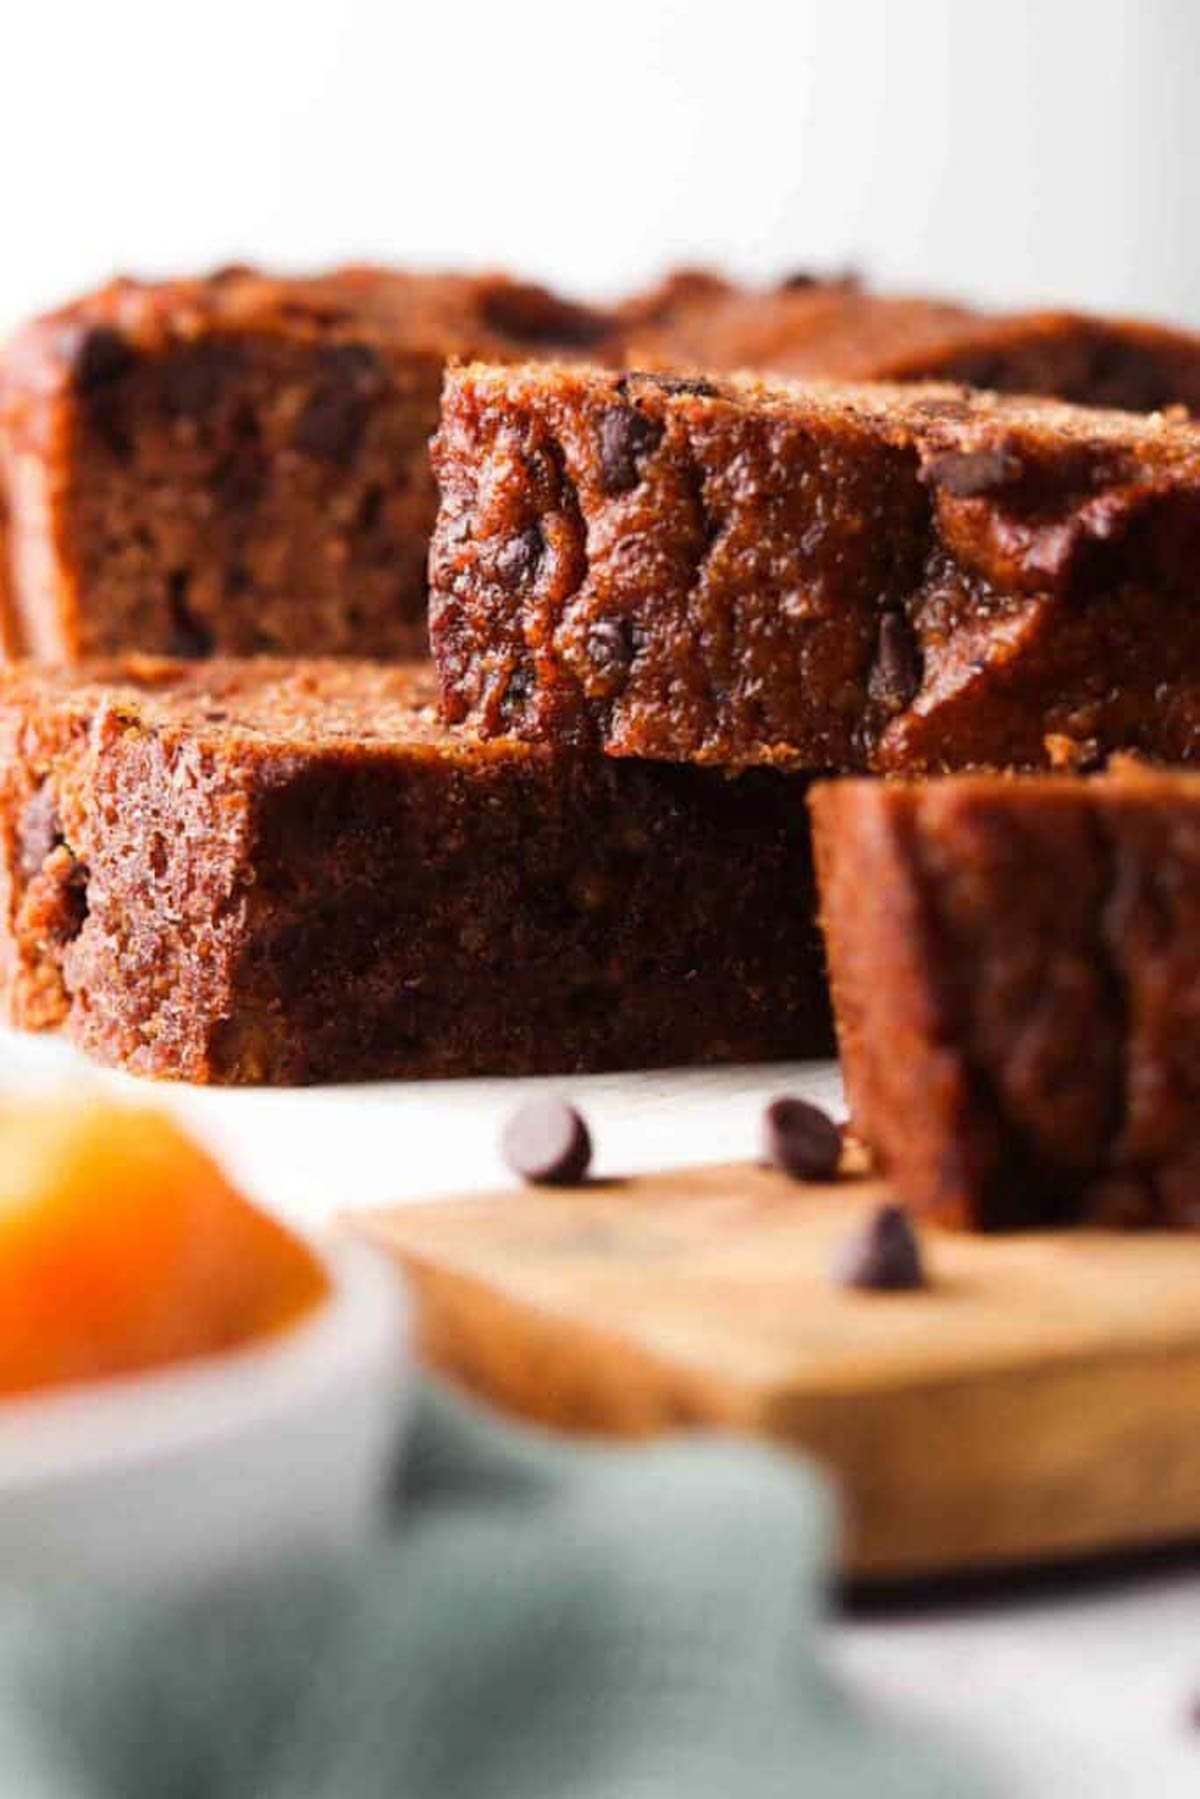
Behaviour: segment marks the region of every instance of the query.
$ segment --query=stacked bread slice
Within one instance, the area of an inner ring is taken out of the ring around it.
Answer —
[[[1200,343],[1185,333],[1055,315],[1000,318],[801,280],[760,295],[695,275],[605,311],[514,282],[359,272],[280,283],[237,269],[202,283],[120,284],[21,334],[0,380],[8,668],[0,677],[0,976],[14,1021],[63,1026],[94,1055],[143,1072],[198,1080],[273,1081],[548,1071],[817,1054],[828,1042],[806,806],[816,776],[814,811],[835,997],[855,1120],[915,1204],[983,1228],[1076,1216],[1181,1220],[1200,1133],[1190,1074],[1200,992],[1191,975],[1191,778],[1127,762],[1190,763],[1200,751],[1200,435],[1183,408],[1200,395]],[[921,381],[915,376],[983,376],[992,386],[1154,407],[1144,414]],[[424,646],[427,553],[434,672],[410,658]],[[837,380],[727,371],[758,362]]]
[[[1118,750],[1158,762],[1195,762],[1200,744],[1200,430],[1180,415],[1141,416],[939,386],[852,386],[611,374],[572,367],[477,368],[449,373],[435,458],[443,499],[432,551],[431,627],[447,716],[475,729],[625,757],[824,774],[947,775],[943,780],[844,781],[820,786],[813,800],[833,990],[854,1119],[911,1200],[946,1220],[989,1228],[1084,1215],[1147,1221],[1200,1217],[1200,938],[1194,893],[1200,870],[1200,791],[1186,774],[1016,775],[1012,770],[1096,768]]]

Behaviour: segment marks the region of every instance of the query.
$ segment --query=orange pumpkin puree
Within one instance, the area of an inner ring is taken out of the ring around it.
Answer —
[[[163,1115],[92,1098],[0,1102],[0,1394],[8,1395],[153,1368],[225,1350],[280,1331],[320,1302],[329,1287],[319,1262],[303,1242],[241,1197],[211,1158]]]

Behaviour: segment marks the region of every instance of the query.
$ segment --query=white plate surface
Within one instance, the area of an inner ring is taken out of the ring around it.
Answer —
[[[842,1623],[836,1630],[836,1652],[846,1678],[869,1703],[962,1737],[967,1754],[995,1762],[1004,1799],[1189,1799],[1200,1793],[1200,1731],[1187,1726],[1189,1701],[1200,1696],[1200,1559],[1132,1577],[1101,1574],[1082,1584],[1026,1589]],[[0,1089],[68,1080],[100,1083],[119,1093],[162,1104],[210,1143],[252,1195],[298,1224],[317,1229],[339,1208],[492,1189],[510,1182],[495,1148],[500,1125],[519,1099],[540,1086],[568,1092],[587,1112],[597,1147],[597,1173],[636,1171],[751,1155],[762,1103],[778,1091],[798,1092],[840,1111],[841,1085],[833,1063],[647,1073],[536,1082],[434,1082],[284,1091],[225,1091],[154,1085],[92,1070],[64,1045],[0,1032]]]

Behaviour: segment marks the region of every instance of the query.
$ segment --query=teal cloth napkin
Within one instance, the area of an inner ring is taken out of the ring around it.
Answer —
[[[388,1542],[358,1554],[285,1569],[186,1601],[115,1605],[83,1600],[0,1617],[0,1793],[34,1799],[778,1799],[962,1799],[984,1790],[966,1770],[859,1713],[821,1668],[820,1643],[830,1521],[826,1492],[801,1463],[743,1443],[700,1437],[639,1449],[591,1448],[504,1426],[437,1392],[424,1396],[407,1458],[405,1489]]]

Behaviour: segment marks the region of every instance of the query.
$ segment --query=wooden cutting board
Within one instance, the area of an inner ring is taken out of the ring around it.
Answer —
[[[421,1339],[431,1361],[467,1387],[515,1411],[568,1429],[633,1436],[681,1427],[722,1426],[807,1450],[835,1476],[845,1498],[845,1564],[853,1574],[878,1578],[963,1569],[1200,1536],[1200,1235],[1079,1232],[984,1238],[925,1232],[931,1283],[925,1292],[890,1294],[846,1292],[827,1273],[840,1241],[888,1192],[871,1179],[804,1188],[750,1164],[733,1164],[597,1184],[573,1192],[525,1191],[356,1215],[347,1221],[403,1263],[416,1291]]]

